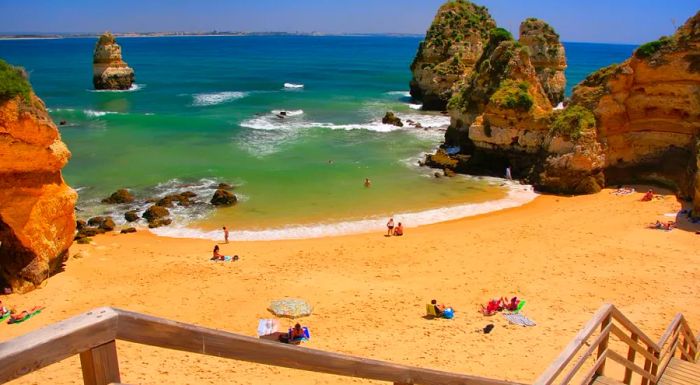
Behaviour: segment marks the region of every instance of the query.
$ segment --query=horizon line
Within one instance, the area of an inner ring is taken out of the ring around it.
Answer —
[[[174,37],[240,37],[260,35],[277,36],[291,35],[292,36],[325,37],[382,36],[411,37],[424,38],[426,34],[394,32],[348,32],[330,33],[315,31],[308,32],[296,31],[292,32],[282,31],[223,31],[213,30],[211,31],[160,31],[138,32],[118,32],[104,31],[110,32],[117,37],[126,38],[134,38],[145,37],[154,38],[159,37],[163,38]],[[5,40],[41,39],[76,38],[80,38],[99,37],[103,32],[0,32],[0,39]],[[644,43],[630,42],[606,42],[571,40],[559,40],[563,43],[576,43],[597,44],[638,46]]]

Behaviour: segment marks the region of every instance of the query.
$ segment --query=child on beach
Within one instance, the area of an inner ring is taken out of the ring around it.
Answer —
[[[225,260],[225,256],[220,253],[220,250],[218,245],[215,245],[213,252],[212,260],[216,260],[221,261]]]
[[[394,222],[393,218],[390,218],[386,225],[388,230],[387,232],[387,236],[391,236],[393,232],[394,226]]]
[[[645,201],[650,201],[654,198],[654,194],[652,189],[649,189],[642,198],[641,201],[647,202]]]
[[[223,227],[224,237],[225,243],[229,243],[229,232],[226,226]]]

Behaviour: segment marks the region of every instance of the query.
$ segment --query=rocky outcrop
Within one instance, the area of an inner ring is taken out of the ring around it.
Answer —
[[[606,185],[640,182],[658,183],[674,188],[683,197],[695,197],[695,216],[699,213],[698,140],[700,133],[700,12],[672,36],[640,46],[632,57],[623,63],[604,68],[592,74],[574,89],[571,103],[563,110],[552,110],[552,103],[557,101],[558,87],[564,87],[554,77],[544,76],[541,69],[566,65],[561,53],[549,48],[557,46],[556,33],[540,21],[528,20],[523,25],[519,45],[498,29],[491,32],[489,42],[470,77],[453,96],[450,102],[451,125],[446,134],[445,148],[459,148],[459,153],[451,156],[456,171],[480,174],[502,175],[506,166],[512,167],[513,175],[532,183],[541,190],[559,193],[591,193]],[[544,51],[541,59],[533,58]]]
[[[76,225],[74,210],[77,194],[63,180],[61,170],[69,160],[71,154],[60,138],[59,132],[49,116],[42,101],[32,93],[28,81],[20,76],[2,84],[0,92],[0,277],[16,292],[25,292],[36,287],[58,269],[67,258]],[[22,74],[0,60],[0,77],[7,79],[7,75]]]
[[[209,202],[215,206],[231,206],[237,203],[237,197],[232,193],[226,190],[222,189],[217,189]]]
[[[124,189],[119,189],[108,197],[102,200],[101,203],[114,204],[121,204],[130,203],[134,201],[134,197],[128,190]]]
[[[394,114],[395,113],[388,111],[382,119],[382,123],[384,124],[393,125],[399,127],[403,127],[404,125],[400,118]]]
[[[519,41],[523,46],[528,47],[531,64],[534,66],[538,79],[551,103],[555,106],[564,100],[564,96],[566,85],[566,78],[564,72],[567,66],[565,51],[563,46],[560,41],[559,36],[550,25],[543,21],[535,18],[529,18],[521,23],[519,32],[520,34]]]
[[[130,88],[134,81],[134,72],[132,68],[128,67],[127,63],[122,60],[121,47],[117,44],[114,36],[110,33],[106,31],[98,40],[95,47],[93,58],[93,84],[95,89],[102,90],[126,90]]]
[[[485,7],[478,6],[466,0],[447,1],[438,11],[427,33],[424,41],[420,43],[417,54],[411,66],[413,77],[410,83],[410,90],[413,98],[422,102],[424,110],[444,110],[452,95],[453,88],[459,81],[469,77],[481,55],[488,39],[490,30],[494,28],[496,24]]]

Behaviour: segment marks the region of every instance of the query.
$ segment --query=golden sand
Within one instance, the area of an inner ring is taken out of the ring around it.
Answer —
[[[224,255],[238,254],[242,259],[234,263],[209,262],[214,241],[160,238],[146,233],[97,236],[92,245],[73,245],[65,271],[51,278],[44,288],[27,294],[1,297],[4,302],[20,309],[44,304],[43,313],[19,325],[0,324],[0,337],[3,341],[99,306],[112,306],[255,337],[258,318],[272,318],[266,309],[271,300],[286,296],[304,297],[316,307],[313,315],[302,320],[312,332],[308,347],[423,367],[531,383],[551,362],[604,302],[613,303],[653,339],[657,340],[676,313],[683,312],[695,330],[700,330],[700,235],[694,234],[700,227],[681,222],[681,228],[670,232],[646,229],[649,222],[674,220],[663,214],[677,212],[682,206],[671,194],[650,202],[640,202],[641,193],[618,197],[606,190],[596,195],[573,197],[542,196],[522,207],[471,218],[417,228],[407,228],[405,237],[384,237],[383,229],[367,234],[309,240],[229,243],[221,246]],[[368,381],[232,361],[118,342],[122,382],[133,384],[330,384]],[[509,325],[502,316],[484,317],[475,310],[491,297],[516,295],[528,301],[522,312],[538,324],[528,328]],[[82,384],[78,356],[13,381],[12,384]],[[433,298],[457,308],[454,320],[424,320],[425,304]],[[496,326],[490,334],[479,332],[489,322]]]

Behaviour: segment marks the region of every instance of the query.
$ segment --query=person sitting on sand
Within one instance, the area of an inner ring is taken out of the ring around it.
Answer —
[[[293,340],[299,340],[305,338],[305,334],[303,329],[299,323],[296,323],[294,327],[294,328],[291,329],[290,339]]]
[[[393,235],[396,236],[402,236],[403,234],[403,227],[401,222],[399,222],[397,226],[394,230]]]
[[[438,317],[442,317],[444,312],[447,307],[443,304],[438,304],[435,298],[434,300],[431,300],[431,305],[433,305],[435,312]]]
[[[501,300],[502,305],[501,303],[502,308],[506,310],[513,311],[517,310],[520,300],[516,297],[512,297],[509,301],[507,297],[503,297]]]
[[[654,193],[652,189],[649,189],[642,198],[641,201],[651,201],[654,197]]]
[[[218,245],[215,245],[213,252],[212,260],[216,260],[221,261],[225,260],[225,256],[220,253],[219,250],[220,250]]]

